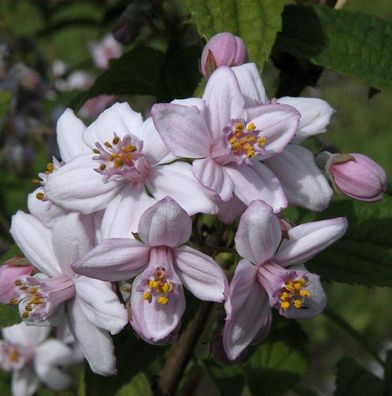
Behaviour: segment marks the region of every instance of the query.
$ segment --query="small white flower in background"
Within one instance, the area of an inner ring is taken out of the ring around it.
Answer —
[[[115,40],[112,34],[106,34],[100,42],[96,42],[94,41],[89,44],[89,49],[93,58],[94,62],[98,68],[103,69],[107,69],[110,59],[115,59],[120,57],[122,53],[122,45]]]
[[[75,362],[72,350],[62,342],[56,339],[47,339],[50,331],[50,327],[37,326],[28,326],[22,322],[22,323],[2,329],[3,340],[0,341],[0,366],[3,370],[12,372],[12,396],[29,396],[35,393],[38,387],[39,381],[41,381],[52,390],[59,391],[66,389],[72,384],[72,379],[58,367],[71,365]]]

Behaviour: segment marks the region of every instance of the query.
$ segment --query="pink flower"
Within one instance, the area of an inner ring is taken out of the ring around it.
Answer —
[[[67,366],[75,362],[72,350],[62,342],[56,339],[47,339],[50,331],[50,327],[38,326],[27,326],[23,323],[2,329],[3,340],[0,341],[0,367],[4,370],[12,372],[12,396],[32,396],[36,391],[40,380],[51,389],[55,391],[59,391],[64,390],[72,385],[72,378],[60,370],[59,366]]]
[[[265,160],[281,152],[292,139],[297,129],[300,118],[299,114],[293,107],[282,104],[261,105],[245,109],[245,101],[234,73],[230,68],[220,67],[210,77],[202,99],[190,99],[169,104],[155,104],[151,110],[154,123],[161,137],[174,155],[193,159],[193,173],[202,185],[216,194],[224,201],[230,200],[234,195],[247,205],[253,200],[262,199],[272,206],[276,212],[287,206],[287,202],[279,182],[275,175],[259,160]]]
[[[232,34],[232,33],[225,32],[223,33],[219,33],[215,35],[208,41],[203,50],[201,58],[201,68],[202,74],[206,77],[213,73],[217,67],[228,66],[228,67],[241,65],[247,61],[248,56],[245,44],[241,38]]]
[[[182,208],[171,198],[166,197],[147,210],[139,220],[138,235],[142,242],[128,238],[106,239],[73,266],[74,270],[83,275],[110,281],[125,280],[137,276],[133,282],[130,302],[131,310],[131,324],[137,333],[149,343],[158,343],[163,340],[170,341],[170,336],[178,327],[185,308],[184,286],[201,300],[223,302],[227,283],[225,275],[219,266],[208,256],[188,246],[182,246],[190,237],[192,230],[192,220]]]
[[[103,69],[107,68],[111,59],[119,58],[122,54],[122,45],[115,40],[112,34],[106,34],[100,42],[92,42],[89,46],[90,51],[94,60],[94,62],[98,68]]]
[[[168,195],[174,199],[191,215],[198,212],[213,213],[217,210],[216,205],[194,177],[190,165],[183,162],[171,162],[175,159],[158,135],[150,118],[143,122],[141,115],[133,111],[127,103],[116,103],[100,115],[91,125],[80,132],[80,128],[74,131],[74,124],[81,123],[69,109],[63,116],[58,133],[63,143],[64,153],[74,152],[78,146],[87,147],[89,152],[71,158],[67,163],[55,172],[49,174],[45,186],[45,193],[50,201],[68,210],[89,214],[108,207],[102,222],[102,226],[104,237],[112,237],[125,236],[137,230],[137,225],[141,214],[158,200]]]
[[[300,113],[300,121],[293,140],[284,150],[278,154],[265,160],[265,165],[277,176],[289,203],[315,211],[322,211],[328,206],[333,194],[328,182],[316,165],[313,154],[307,149],[299,145],[301,141],[308,137],[325,132],[334,111],[328,103],[318,98],[306,98],[284,97],[269,101],[255,64],[249,63],[232,68],[237,79],[241,92],[245,99],[245,108],[251,108],[262,104],[277,103],[292,106]]]
[[[370,202],[376,202],[382,199],[387,185],[386,178],[386,174],[383,168],[370,158],[360,153],[342,154],[337,154],[321,153],[320,158],[323,154],[328,156],[328,161],[326,165],[326,170],[335,186],[336,190],[351,198],[361,201]]]
[[[6,261],[0,268],[0,303],[5,304],[11,303],[11,300],[16,297],[15,286],[15,282],[17,278],[23,275],[31,275],[34,269],[33,266],[28,263],[28,261],[21,257],[14,257]]]
[[[93,371],[102,375],[110,375],[116,372],[112,341],[108,332],[115,334],[119,332],[127,322],[128,315],[126,309],[119,301],[110,283],[84,277],[73,272],[71,265],[93,248],[95,240],[95,228],[92,217],[82,216],[76,213],[71,213],[62,216],[55,220],[51,229],[47,228],[38,220],[34,217],[20,211],[12,218],[11,233],[15,241],[32,264],[41,272],[33,277],[29,276],[22,276],[16,281],[19,306],[19,310],[23,319],[33,324],[46,323],[57,324],[61,323],[65,308],[65,312],[71,332],[89,363]]]
[[[339,218],[309,223],[286,229],[287,238],[282,240],[281,223],[270,207],[261,201],[254,201],[242,215],[235,239],[237,252],[243,259],[239,262],[230,286],[225,306],[227,315],[223,332],[223,346],[229,360],[235,360],[255,338],[261,339],[268,333],[271,322],[271,307],[277,308],[280,314],[288,318],[310,318],[320,313],[325,307],[326,297],[319,280],[319,276],[308,272],[302,263],[307,261],[341,237],[347,229],[347,222],[345,218]]]

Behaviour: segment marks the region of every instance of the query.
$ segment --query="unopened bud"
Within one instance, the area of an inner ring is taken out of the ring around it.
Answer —
[[[370,158],[362,154],[357,153],[345,154],[332,154],[324,152],[319,155],[317,161],[319,165],[324,165],[327,173],[331,179],[336,190],[351,198],[362,201],[369,202],[375,202],[381,200],[386,189],[386,174],[383,168]]]
[[[201,72],[206,77],[210,75],[217,68],[221,66],[226,66],[230,67],[234,66],[238,66],[246,62],[248,58],[247,49],[242,39],[227,32],[225,33],[218,33],[209,40],[203,50],[201,60]]]

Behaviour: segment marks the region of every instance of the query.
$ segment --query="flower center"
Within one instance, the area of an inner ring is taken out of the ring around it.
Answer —
[[[92,151],[97,155],[92,158],[100,163],[99,167],[94,169],[96,171],[104,176],[104,183],[110,179],[121,179],[125,178],[135,182],[142,181],[148,176],[149,166],[142,150],[143,143],[136,138],[129,135],[127,135],[121,138],[115,133],[111,142],[106,141],[102,144],[96,141],[96,148]]]
[[[0,365],[2,369],[9,371],[22,368],[29,359],[30,359],[31,355],[30,351],[24,347],[18,344],[13,343],[9,341],[2,341],[0,344]]]
[[[298,277],[294,274],[290,274],[288,278],[286,279],[282,288],[277,291],[279,298],[278,303],[281,310],[285,311],[293,307],[300,309],[303,305],[306,298],[310,297],[311,293],[306,288],[308,284],[308,280],[306,276],[302,276]]]
[[[15,304],[19,304],[19,309],[22,319],[28,319],[34,321],[40,321],[48,319],[51,315],[55,313],[62,303],[74,297],[75,293],[74,282],[66,276],[60,276],[45,280],[40,280],[30,276],[24,276],[19,278],[15,281],[17,297],[12,299],[10,303]]]
[[[165,268],[161,267],[157,267],[152,277],[147,280],[146,288],[143,294],[144,299],[150,303],[154,297],[158,304],[165,305],[169,302],[169,298],[170,294],[174,291],[174,287],[172,283],[168,280],[166,276],[166,272]]]
[[[250,123],[247,125],[243,119],[235,119],[237,120],[232,120],[228,126],[223,129],[227,140],[230,144],[232,152],[237,156],[247,159],[251,159],[260,153],[261,155],[264,151],[266,143],[265,137],[260,136],[260,130],[257,129],[254,123]]]

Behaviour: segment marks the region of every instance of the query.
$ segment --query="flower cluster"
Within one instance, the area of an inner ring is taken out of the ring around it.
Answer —
[[[325,132],[334,110],[322,99],[286,97],[268,100],[255,64],[245,62],[246,52],[241,41],[226,38],[225,46],[238,45],[227,58],[216,52],[217,44],[210,45],[207,56],[209,78],[202,98],[191,98],[156,104],[151,109],[151,118],[144,119],[126,103],[115,103],[87,127],[68,108],[57,123],[57,139],[62,161],[55,159],[40,176],[39,187],[28,198],[29,215],[20,211],[12,219],[11,234],[31,265],[23,269],[10,268],[5,283],[15,285],[7,292],[11,302],[18,305],[22,319],[31,325],[55,325],[65,321],[93,371],[102,375],[113,375],[116,371],[111,334],[119,333],[128,322],[140,338],[151,344],[171,343],[179,332],[186,303],[184,287],[200,300],[222,303],[227,315],[216,342],[223,347],[223,353],[229,361],[237,360],[251,343],[259,342],[268,334],[272,320],[271,307],[284,317],[302,319],[314,317],[325,308],[326,298],[318,276],[308,271],[303,264],[343,236],[347,227],[346,218],[335,218],[295,226],[281,214],[290,203],[314,211],[323,211],[332,199],[333,191],[309,150],[300,144],[305,138]],[[234,239],[204,236],[198,233],[204,214],[234,234]],[[230,283],[216,253],[222,248],[232,252]],[[131,282],[130,294],[120,296],[122,281]],[[371,164],[359,162],[364,174]],[[332,165],[336,185],[341,184]]]

